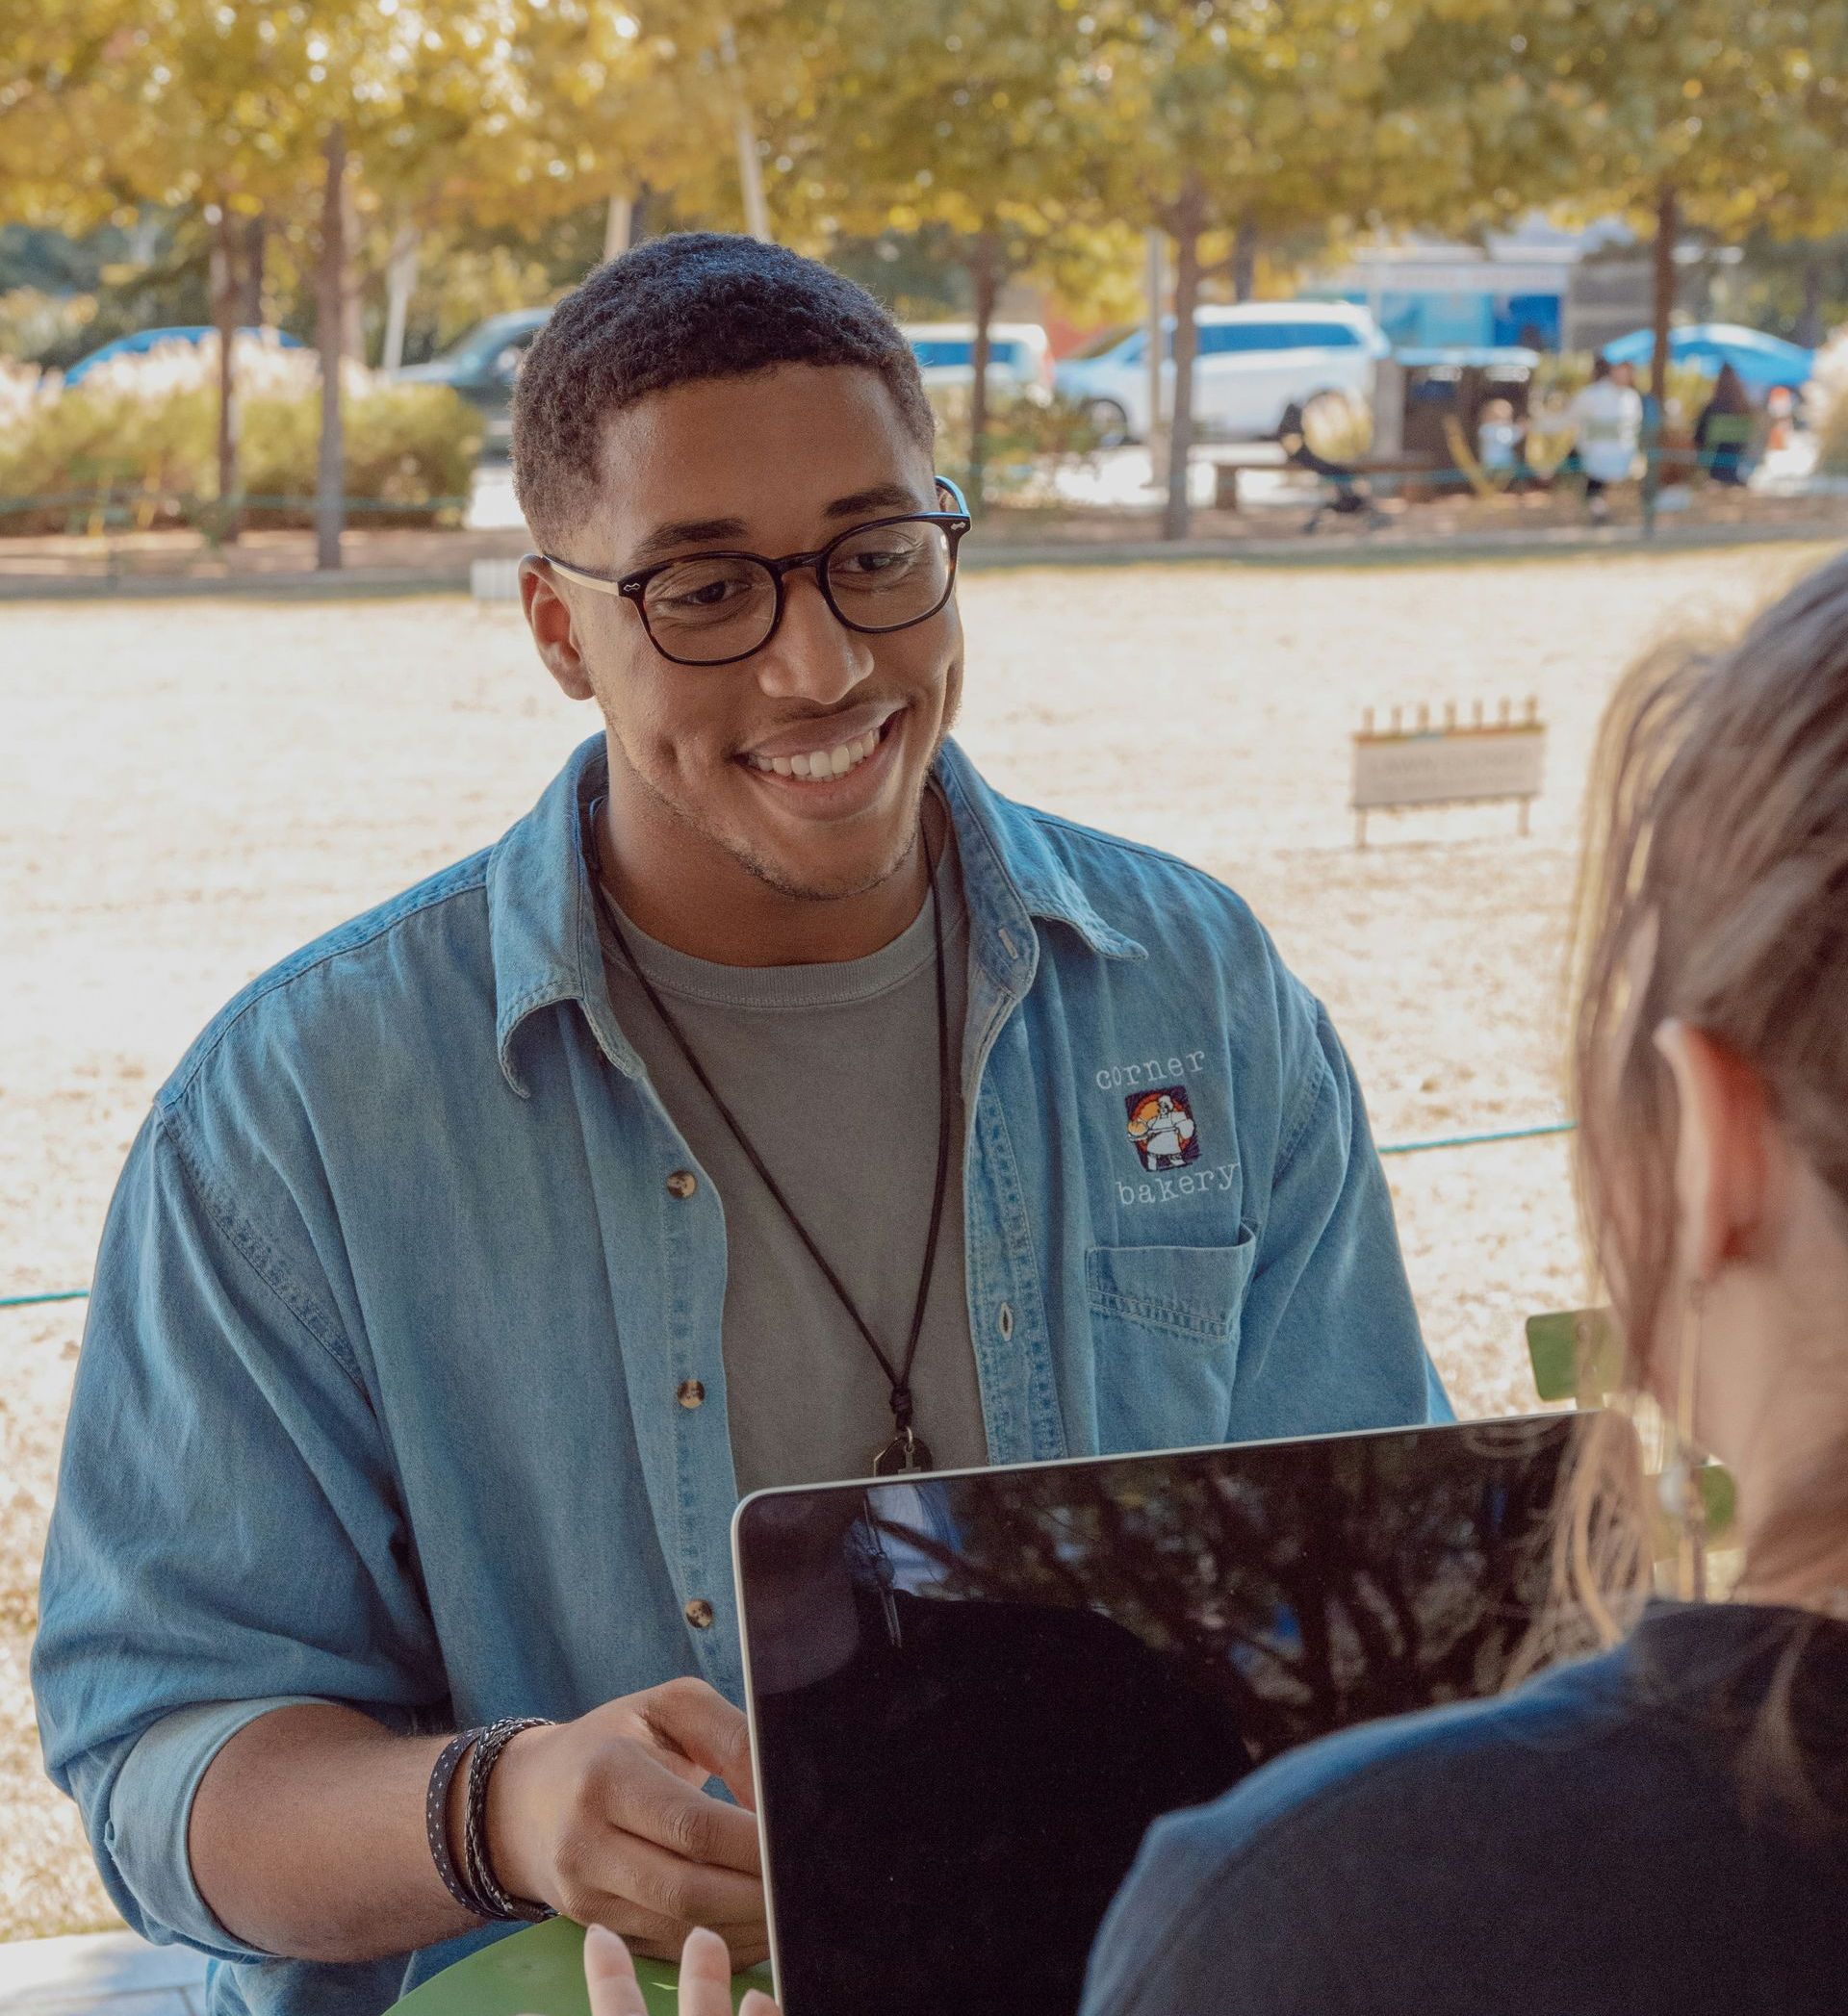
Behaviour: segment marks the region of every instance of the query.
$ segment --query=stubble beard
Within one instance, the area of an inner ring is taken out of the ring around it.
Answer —
[[[910,813],[891,857],[848,882],[818,884],[802,881],[787,874],[751,845],[750,841],[715,827],[700,817],[692,804],[663,790],[624,750],[625,761],[632,779],[670,818],[726,855],[758,881],[782,897],[800,902],[830,903],[848,901],[873,892],[904,870],[917,848],[921,833],[922,804],[935,766],[960,709],[961,684],[959,665],[947,678],[943,715],[914,790]]]

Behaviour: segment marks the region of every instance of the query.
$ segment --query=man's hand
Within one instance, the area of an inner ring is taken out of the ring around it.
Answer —
[[[647,2016],[647,2004],[623,1940],[594,1927],[586,1934],[583,1957],[592,2016]],[[732,2016],[731,1970],[724,1942],[710,1931],[696,1930],[687,1937],[682,1954],[679,1995],[680,2016]],[[737,2016],[781,2016],[776,2002],[754,1989],[746,1994]]]
[[[489,1859],[503,1889],[545,1903],[587,1927],[600,1926],[622,1934],[650,1957],[672,1959],[694,1927],[712,1927],[730,1953],[730,1971],[756,1964],[768,1954],[767,1931],[745,1717],[705,1682],[682,1678],[605,1704],[569,1723],[522,1732],[510,1741],[490,1777],[486,1819]],[[711,1776],[722,1781],[740,1804],[733,1806],[702,1790]]]

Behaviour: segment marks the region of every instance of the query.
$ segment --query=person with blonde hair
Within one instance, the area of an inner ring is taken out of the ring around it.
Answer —
[[[1564,1569],[1601,1568],[1593,1604],[1616,1642],[1598,1655],[1553,1667],[1503,1697],[1376,1723],[1303,1747],[1251,1774],[1219,1800],[1158,1822],[1098,1934],[1082,2016],[1350,2016],[1350,2012],[1664,2016],[1835,2016],[1848,2005],[1848,555],[1803,580],[1724,651],[1664,651],[1639,666],[1609,709],[1592,797],[1575,1037],[1580,1186],[1591,1241],[1623,1332],[1623,1391],[1652,1396],[1672,1427],[1666,1504],[1682,1509],[1697,1449],[1723,1460],[1736,1483],[1739,1574],[1726,1600],[1665,1600],[1651,1595],[1650,1507],[1622,1409],[1606,1413],[1559,1516]],[[593,1950],[598,2016],[629,2016],[622,1962],[601,1939]],[[682,2016],[722,2016],[727,1989],[702,1985],[700,1952]]]

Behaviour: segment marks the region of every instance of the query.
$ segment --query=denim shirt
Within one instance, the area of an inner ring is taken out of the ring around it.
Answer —
[[[581,839],[586,805],[606,778],[603,738],[589,741],[502,841],[295,953],[227,1005],[161,1090],[130,1154],[103,1233],[43,1571],[33,1673],[48,1771],[79,1801],[105,1883],[131,1927],[212,1952],[215,2015],[367,2016],[504,1926],[386,1961],[346,1966],[266,1958],[218,1926],[190,1876],[185,1835],[193,1792],[217,1750],[244,1723],[279,1704],[328,1699],[358,1706],[396,1731],[432,1731],[514,1714],[565,1718],[682,1673],[742,1698],[728,1530],[735,1500],[721,1345],[725,1213],[612,1016]],[[1420,1421],[1449,1412],[1423,1347],[1359,1092],[1328,1020],[1229,890],[1170,857],[1002,801],[952,743],[937,765],[958,835],[972,942],[964,1041],[966,1292],[990,1458],[1007,1463]],[[678,1404],[683,1381],[704,1385],[706,1405]]]

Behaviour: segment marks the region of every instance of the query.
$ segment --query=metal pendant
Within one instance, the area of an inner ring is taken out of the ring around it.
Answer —
[[[909,1425],[900,1430],[889,1442],[875,1453],[873,1460],[873,1475],[882,1477],[932,1469],[935,1461],[928,1445]]]

